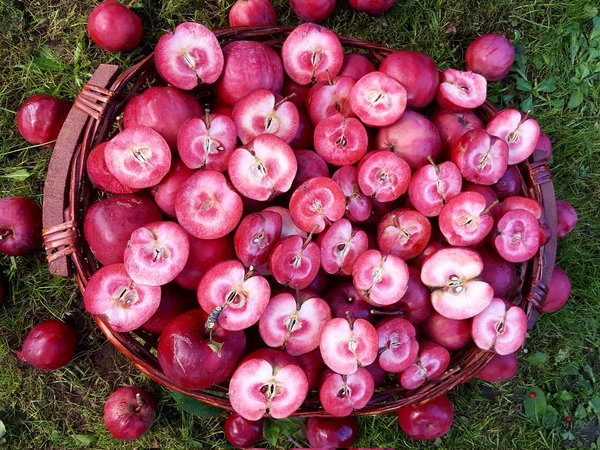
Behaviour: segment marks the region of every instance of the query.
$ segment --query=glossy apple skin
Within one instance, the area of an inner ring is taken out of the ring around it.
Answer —
[[[40,370],[55,370],[64,366],[71,360],[77,348],[77,335],[73,329],[63,322],[56,320],[51,320],[37,324],[31,329],[24,341],[21,350],[16,353],[18,359],[28,363]]]
[[[363,76],[376,70],[375,65],[364,55],[356,53],[345,53],[343,65],[337,77],[343,76],[347,76],[355,80],[359,80]]]
[[[52,96],[44,94],[38,94],[30,97],[22,104],[17,113],[16,120],[18,130],[25,140],[33,145],[37,145],[47,143],[56,140],[63,124],[71,108],[70,103]]]
[[[575,226],[577,222],[578,218],[577,212],[574,208],[570,203],[566,201],[561,199],[557,199],[556,203],[557,211],[557,236],[561,238],[568,234]]]
[[[543,306],[542,311],[546,313],[555,312],[564,306],[567,301],[571,291],[571,282],[565,271],[559,267],[555,265],[552,275],[547,297]]]
[[[446,151],[452,148],[457,141],[467,132],[471,130],[483,128],[483,122],[472,112],[459,112],[455,113],[442,110],[437,110],[429,119],[437,126],[442,142],[442,146]]]
[[[168,216],[175,217],[175,202],[178,189],[186,180],[194,174],[194,171],[186,166],[178,159],[174,159],[170,169],[166,176],[156,185],[151,188],[150,192],[159,208]]]
[[[263,88],[278,93],[283,89],[283,65],[277,53],[270,47],[262,43],[253,41],[234,41],[224,47],[223,52],[225,60],[223,72],[215,87],[217,95],[221,100],[228,104],[233,105],[242,98],[257,89]]]
[[[395,0],[349,0],[348,2],[352,8],[358,11],[365,12],[372,15],[381,15],[388,11],[394,4]]]
[[[21,256],[31,253],[40,247],[42,242],[42,212],[40,207],[33,199],[26,197],[7,197],[0,199],[0,252],[12,256]]]
[[[421,325],[421,329],[426,337],[430,340],[444,347],[449,350],[456,350],[461,348],[468,344],[471,340],[471,322],[469,319],[461,320],[456,320],[447,318],[434,311]]]
[[[221,328],[217,323],[212,331],[212,340],[223,344],[219,352],[209,346],[209,338],[205,326],[208,316],[202,309],[197,308],[182,314],[168,324],[162,332],[157,349],[157,355],[159,363],[165,374],[171,382],[184,389],[203,389],[226,380],[233,372],[246,347],[246,337],[244,331],[228,331]]]
[[[290,3],[294,11],[299,18],[305,22],[320,23],[329,17],[334,11],[336,4],[336,0],[290,0]]]
[[[343,281],[326,290],[324,295],[331,308],[333,317],[340,318],[345,318],[349,312],[354,319],[362,318],[370,322],[375,322],[375,317],[370,312],[373,307],[362,299],[358,291],[351,282]]]
[[[260,26],[277,25],[276,11],[269,0],[238,0],[232,6],[229,13],[229,23],[231,27],[246,26],[255,27]]]
[[[102,265],[107,265],[123,261],[123,254],[128,240],[134,230],[148,223],[162,221],[162,216],[158,208],[151,199],[139,195],[129,194],[111,196],[92,205],[86,213],[84,221],[84,236],[94,255]]]
[[[488,81],[499,81],[507,75],[514,61],[515,52],[513,44],[504,36],[495,34],[487,34],[479,37],[469,44],[467,48],[465,57],[466,65],[469,70],[480,74],[485,77]]]
[[[518,195],[521,191],[523,181],[519,170],[516,165],[508,165],[505,174],[499,179],[497,183],[492,186],[498,196],[499,201],[504,199],[511,196]]]
[[[103,49],[112,52],[125,52],[130,51],[138,46],[143,36],[143,25],[140,17],[124,5],[115,0],[106,0],[97,5],[88,17],[87,28],[90,37],[94,43]]]
[[[123,121],[125,128],[137,125],[149,126],[163,136],[173,151],[177,148],[177,139],[179,131],[184,122],[191,118],[203,116],[203,109],[192,94],[173,87],[158,87],[154,86],[147,89],[130,100],[125,108]]]
[[[224,432],[229,443],[234,446],[244,448],[251,447],[259,442],[263,435],[263,427],[264,419],[260,419],[257,421],[250,421],[244,418],[235,412],[232,412],[225,421],[224,426]]]
[[[482,247],[477,250],[483,261],[484,266],[479,278],[491,285],[494,291],[494,297],[508,298],[515,285],[517,278],[516,266],[500,257],[495,251]]]
[[[414,439],[432,440],[442,436],[448,432],[452,424],[454,415],[452,405],[445,395],[443,395],[418,406],[411,406],[400,408],[397,412],[399,425],[403,432]]]
[[[108,170],[105,159],[105,149],[108,143],[108,140],[98,145],[92,149],[88,156],[86,166],[88,176],[91,182],[97,187],[107,192],[117,194],[126,194],[135,192],[137,189],[128,187],[119,182],[112,173]]]
[[[355,417],[336,418],[324,418],[310,417],[306,424],[306,434],[308,442],[312,448],[350,448],[358,437],[359,430],[359,426]]]
[[[424,116],[414,111],[405,111],[401,118],[393,124],[379,129],[376,140],[376,147],[380,149],[388,149],[400,156],[410,165],[413,171],[427,164],[429,155],[434,161],[437,160],[441,152],[441,139],[436,126]]]
[[[143,329],[151,333],[160,334],[167,325],[174,319],[183,313],[197,306],[197,302],[196,295],[191,291],[183,289],[172,283],[161,287],[161,298],[159,306],[154,315],[147,320],[141,327]]]
[[[110,395],[104,407],[104,423],[106,427],[113,436],[118,439],[129,441],[136,439],[148,431],[154,421],[157,411],[157,406],[155,401],[148,392],[140,388],[134,387],[122,387]]]
[[[437,66],[431,57],[422,52],[403,51],[397,51],[386,57],[382,62],[379,70],[384,73],[400,82],[407,89],[407,106],[414,108],[422,108],[427,105],[435,98],[439,83],[439,75]]]
[[[518,367],[518,365],[516,353],[505,355],[494,355],[489,363],[480,370],[476,375],[479,378],[489,382],[496,382],[508,380],[516,374]]]

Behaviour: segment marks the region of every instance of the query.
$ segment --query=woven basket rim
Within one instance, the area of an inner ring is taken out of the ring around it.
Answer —
[[[88,280],[97,268],[92,254],[83,237],[83,217],[91,202],[91,188],[85,174],[85,160],[92,147],[107,137],[125,104],[133,95],[141,92],[147,73],[154,70],[153,52],[139,62],[121,73],[104,87],[87,83],[76,100],[74,108],[88,115],[84,129],[68,163],[69,173],[64,199],[67,208],[63,224],[49,226],[45,223],[44,237],[49,261],[68,257],[72,260],[79,289],[83,293]],[[541,153],[537,151],[529,160],[519,165],[523,181],[523,193],[538,200],[542,204],[552,233],[550,241],[539,249],[533,259],[522,264],[519,276],[519,289],[510,300],[524,308],[532,326],[541,310],[547,293],[556,253],[556,206],[549,168]],[[469,379],[493,357],[494,353],[480,350],[471,343],[467,349],[455,352],[447,371],[439,378],[411,391],[393,388],[377,392],[366,407],[352,413],[354,415],[386,413],[408,405],[416,405],[443,394]],[[116,333],[99,317],[94,316],[96,323],[112,344],[141,371],[164,386],[212,405],[231,410],[231,405],[225,396],[226,386],[220,386],[201,391],[188,391],[173,384],[164,376],[153,353],[155,338],[142,332]],[[254,39],[270,45],[278,45],[294,27],[243,27],[214,30],[222,44],[233,40]],[[357,38],[340,36],[344,49],[353,48],[368,52],[373,59],[379,60],[396,50]],[[330,416],[313,402],[311,407],[302,407],[293,416]],[[498,110],[487,100],[476,112],[485,121],[489,120]],[[52,174],[49,168],[47,184]],[[46,189],[44,206],[46,210]]]

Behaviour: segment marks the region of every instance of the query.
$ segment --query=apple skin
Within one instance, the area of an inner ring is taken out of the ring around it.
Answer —
[[[495,34],[487,34],[479,37],[469,44],[466,51],[465,59],[468,70],[478,73],[485,77],[489,81],[498,81],[504,78],[508,73],[514,61],[515,52],[513,44],[504,36]]]
[[[230,27],[247,26],[254,27],[261,26],[276,25],[277,21],[276,12],[273,6],[269,0],[238,0],[233,5],[230,10],[228,18]]]
[[[305,22],[320,23],[332,15],[336,5],[336,0],[290,0],[290,3],[294,11],[299,18]]]
[[[567,235],[575,226],[577,222],[578,218],[577,212],[574,208],[570,203],[566,201],[561,199],[557,199],[556,203],[557,211],[557,236],[561,238]]]
[[[88,34],[95,44],[105,50],[112,52],[127,52],[132,50],[138,46],[143,36],[143,26],[141,18],[127,7],[115,0],[106,0],[97,5],[88,17],[87,26]]]
[[[571,282],[565,271],[556,265],[553,271],[547,296],[542,309],[543,313],[549,313],[557,311],[564,306],[567,301],[571,291]]]
[[[22,256],[33,252],[41,246],[42,242],[42,211],[39,205],[33,199],[26,197],[7,197],[0,199],[0,252],[12,256]]]
[[[418,108],[422,108],[429,104],[435,98],[439,83],[439,75],[437,66],[431,57],[421,52],[403,51],[396,51],[385,58],[382,62],[379,70],[384,73],[400,82],[407,89],[407,107]]]
[[[516,353],[505,355],[499,355],[497,354],[493,356],[490,362],[474,375],[479,378],[489,382],[496,382],[508,380],[516,374],[518,367],[518,365]]]
[[[229,443],[237,447],[245,448],[254,446],[259,442],[263,435],[263,426],[264,420],[252,421],[245,419],[235,412],[232,412],[225,421],[224,426],[225,435]]]
[[[334,418],[324,418],[310,417],[306,424],[306,435],[309,443],[312,448],[350,448],[358,437],[359,427],[356,417]]]
[[[452,405],[446,396],[442,395],[425,403],[418,406],[409,406],[398,409],[398,422],[401,429],[409,436],[414,439],[432,440],[442,436],[448,432],[452,424],[454,415]]]
[[[16,120],[18,130],[25,140],[33,145],[44,144],[56,140],[63,124],[71,108],[71,103],[46,94],[38,94],[30,97],[22,104],[17,113]]]
[[[110,395],[104,407],[104,423],[106,427],[113,436],[118,439],[129,441],[136,439],[148,431],[154,421],[157,411],[157,406],[155,400],[145,390],[135,387],[122,387]]]
[[[22,361],[27,362],[38,369],[48,371],[58,369],[68,364],[72,358],[77,348],[77,335],[71,327],[63,322],[56,320],[49,320],[38,324],[30,330],[22,345],[22,349],[16,353],[17,358]]]
[[[109,141],[105,141],[92,149],[88,156],[86,166],[88,177],[95,186],[107,192],[117,194],[126,194],[135,192],[137,189],[125,186],[116,179],[108,169],[105,160],[105,149]]]
[[[348,2],[352,8],[356,10],[361,12],[365,12],[371,15],[381,15],[388,11],[394,4],[395,0],[348,0]]]

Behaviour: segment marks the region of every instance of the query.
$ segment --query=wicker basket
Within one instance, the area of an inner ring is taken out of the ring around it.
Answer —
[[[93,147],[111,137],[117,130],[117,119],[130,99],[149,85],[162,83],[155,70],[153,54],[123,72],[115,65],[101,65],[81,91],[61,131],[52,156],[45,185],[43,210],[44,240],[50,271],[56,275],[67,276],[74,274],[82,294],[90,277],[97,269],[97,265],[83,236],[83,217],[93,198],[93,188],[85,175],[86,157]],[[529,261],[520,265],[518,280],[509,299],[526,310],[530,327],[534,325],[546,296],[556,254],[556,203],[549,167],[542,153],[537,151],[530,159],[520,165],[522,180],[522,195],[534,198],[543,205],[546,219],[551,230],[551,240]],[[473,345],[455,353],[446,372],[436,381],[426,383],[416,390],[408,391],[391,382],[382,389],[378,389],[367,406],[354,414],[377,414],[389,412],[403,406],[419,404],[444,393],[470,378],[491,359],[493,353],[480,350]],[[99,318],[95,317],[97,324],[110,341],[145,374],[165,386],[210,404],[231,410],[226,384],[201,391],[185,391],[172,384],[164,375],[155,356],[157,337],[142,331],[123,333],[114,332]],[[279,46],[293,27],[263,27],[259,28],[234,28],[218,30],[214,32],[223,45],[233,40],[254,39],[275,47]],[[367,54],[374,60],[380,61],[394,50],[369,42],[347,37],[340,37],[341,42],[346,49],[356,49]],[[310,395],[294,416],[327,416],[320,406],[317,395]],[[494,106],[488,102],[476,111],[485,123],[497,112]]]

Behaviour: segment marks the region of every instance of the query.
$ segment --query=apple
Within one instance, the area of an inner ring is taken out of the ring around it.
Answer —
[[[111,394],[104,406],[103,416],[104,424],[108,430],[115,438],[127,441],[134,440],[147,432],[154,421],[157,411],[156,403],[149,393],[139,387],[128,387],[120,388]]]
[[[105,149],[105,160],[107,168],[120,183],[128,187],[139,189],[150,187],[158,184],[169,171],[172,159],[170,148],[164,138],[157,132],[149,127],[138,125],[129,127],[120,132],[109,141]]]
[[[440,107],[451,112],[459,112],[472,110],[480,106],[485,102],[487,94],[487,82],[484,77],[476,73],[468,71],[463,72],[453,69],[447,69],[442,73],[437,94],[437,102]]]
[[[501,355],[507,355],[516,352],[524,341],[527,330],[527,315],[520,307],[508,303],[502,299],[494,298],[487,308],[475,316],[472,321],[472,327],[471,331],[473,340],[478,347],[484,350],[492,350]]]
[[[451,150],[451,156],[452,160],[460,170],[465,179],[474,183],[485,185],[492,185],[498,182],[505,173],[508,166],[508,145],[502,140],[494,136],[489,135],[484,129],[476,129],[467,132],[455,143]]]
[[[511,354],[503,355],[495,354],[487,365],[486,365],[476,373],[477,377],[489,382],[496,382],[508,380],[516,374],[518,367],[516,352]]]
[[[439,110],[430,116],[430,120],[437,126],[442,143],[442,147],[447,151],[451,149],[458,140],[467,132],[471,130],[484,128],[483,123],[475,113],[469,111],[465,112],[450,112],[443,110]]]
[[[411,172],[409,164],[400,156],[396,153],[385,150],[377,150],[379,151],[370,152],[362,159],[358,165],[358,171],[357,175],[359,188],[365,194],[380,202],[390,202],[397,199],[407,191],[411,176]]]
[[[306,424],[306,434],[308,442],[312,448],[350,448],[358,437],[359,431],[359,426],[356,418],[351,416],[350,417],[334,418],[314,417],[310,417]]]
[[[441,395],[418,405],[413,405],[400,408],[397,411],[399,425],[403,432],[413,439],[434,440],[446,434],[452,425],[454,414],[452,405],[445,395]]]
[[[437,160],[441,152],[441,139],[436,126],[424,116],[414,111],[409,110],[404,112],[400,119],[394,123],[388,126],[379,129],[376,140],[376,148],[381,149],[387,149],[392,151],[403,158],[410,166],[413,171],[429,162],[429,157],[434,160]]]
[[[378,250],[372,249],[364,252],[359,256],[354,265],[352,276],[354,285],[364,300],[369,303],[376,306],[385,306],[393,304],[399,301],[405,293],[408,287],[408,280],[409,276],[407,264],[400,258],[391,254],[384,255]]]
[[[421,329],[425,337],[431,341],[442,346],[448,350],[457,350],[466,346],[471,340],[471,322],[469,319],[457,320],[447,318],[437,312],[433,311],[431,315],[425,319],[421,325]]]
[[[516,285],[517,277],[517,272],[515,264],[507,261],[501,257],[494,251],[485,247],[480,247],[478,252],[483,261],[483,270],[479,276],[479,279],[491,285],[494,291],[494,296],[501,298],[509,298]]]
[[[378,362],[381,368],[388,372],[401,372],[407,369],[415,360],[419,351],[419,345],[416,339],[416,331],[414,327],[408,320],[401,318],[394,318],[388,321],[382,322],[377,325],[379,352]]]
[[[263,428],[264,420],[260,419],[257,421],[250,421],[244,418],[235,412],[232,412],[225,421],[224,426],[224,431],[228,442],[235,447],[247,448],[252,447],[258,443],[263,436]]]
[[[320,23],[332,15],[336,5],[336,0],[290,0],[290,3],[294,11],[299,18],[305,22]]]
[[[540,244],[540,227],[539,222],[533,214],[528,211],[521,209],[514,209],[503,214],[497,222],[493,239],[493,244],[500,256],[510,262],[517,263],[526,261],[533,257],[538,251]]]
[[[478,254],[472,250],[461,248],[444,248],[431,255],[423,264],[421,271],[421,279],[424,284],[435,289],[431,295],[432,305],[437,312],[447,318],[458,320],[468,319],[478,314],[488,307],[493,297],[493,289],[489,284],[475,279],[483,271],[483,262]]]
[[[276,419],[286,418],[296,411],[304,401],[308,392],[308,384],[306,374],[297,364],[296,360],[284,352],[270,349],[260,349],[247,356],[238,366],[231,378],[229,385],[229,398],[234,411],[246,419],[255,421],[261,419],[266,413]]]
[[[505,36],[494,34],[486,34],[472,41],[467,48],[465,57],[467,68],[471,71],[478,73],[485,77],[489,81],[498,81],[504,78],[508,73],[514,61],[515,53],[514,46]]]
[[[339,113],[346,117],[353,117],[354,115],[350,103],[349,95],[356,82],[353,78],[345,76],[338,76],[325,82],[319,82],[313,85],[307,94],[306,103],[306,107],[313,124],[317,125],[321,120]]]
[[[284,67],[288,76],[296,82],[303,85],[316,81],[325,81],[327,77],[332,78],[337,75],[343,63],[343,48],[336,34],[323,26],[311,23],[305,23],[294,28],[284,41],[281,52]]]
[[[42,242],[42,211],[37,202],[30,198],[26,197],[6,197],[0,199],[0,252],[12,256],[22,256],[33,252],[41,246]]]
[[[61,99],[45,94],[37,94],[28,98],[20,107],[17,113],[16,120],[17,127],[19,132],[27,142],[33,145],[48,144],[52,144],[57,138],[64,122],[71,108],[71,104]]]
[[[571,282],[564,270],[557,266],[555,266],[552,273],[550,284],[548,288],[548,293],[542,308],[543,312],[548,313],[555,312],[564,306],[567,301],[571,291]]]
[[[522,188],[523,182],[518,166],[509,164],[503,176],[499,179],[497,183],[492,186],[496,193],[499,200],[512,196],[517,195],[521,192]]]
[[[203,25],[193,22],[186,22],[178,25],[173,32],[162,35],[158,41],[155,50],[155,62],[157,70],[163,79],[173,86],[186,90],[190,90],[201,84],[211,84],[217,81],[223,70],[224,64],[224,56],[220,45],[214,33]]]
[[[394,4],[394,0],[348,0],[348,2],[352,8],[358,11],[365,12],[372,15],[381,15],[388,11]]]
[[[539,138],[540,128],[538,123],[527,115],[523,115],[518,111],[514,109],[506,109],[497,113],[488,123],[485,130],[491,135],[496,136],[504,140],[508,145],[509,150],[508,159],[508,164],[512,165],[525,161],[534,152]]]
[[[175,205],[176,216],[179,223],[187,232],[200,239],[217,239],[231,232],[238,224],[242,216],[243,206],[241,197],[229,186],[225,177],[222,173],[211,170],[204,170],[196,173],[180,186],[177,195]]]
[[[93,10],[88,17],[87,26],[88,34],[95,44],[104,49],[111,52],[126,52],[132,50],[139,45],[143,36],[143,26],[141,18],[127,7],[115,0],[105,0],[97,5]]]
[[[319,237],[319,243],[321,254],[321,264],[324,270],[329,274],[352,275],[353,267],[358,257],[368,249],[368,238],[365,232],[358,228],[352,225],[350,221],[346,219],[340,219],[324,231]]]
[[[255,267],[260,266],[268,262],[269,255],[274,246],[280,239],[282,224],[281,216],[275,212],[271,211],[261,211],[263,212],[253,213],[246,216],[242,219],[234,235],[234,241],[235,251],[238,258],[246,267],[254,266]]]
[[[271,291],[268,281],[263,277],[255,274],[251,270],[247,271],[241,262],[234,260],[227,260],[217,264],[205,273],[201,280],[197,290],[198,300],[201,306],[209,315],[209,321],[218,323],[224,330],[236,331],[246,329],[258,322],[264,311],[270,299]],[[209,323],[206,328],[211,328]]]
[[[144,330],[154,334],[160,334],[171,321],[183,313],[197,306],[197,300],[194,292],[182,289],[173,283],[161,287],[161,298],[159,306],[154,315],[147,320],[141,327]]]
[[[367,220],[371,216],[373,203],[371,198],[361,192],[358,183],[357,167],[350,165],[340,167],[333,175],[332,178],[340,187],[346,199],[346,210],[345,215],[351,222],[361,222]]]
[[[332,312],[333,317],[340,318],[346,318],[348,313],[355,319],[361,318],[374,323],[375,318],[371,313],[372,309],[372,305],[364,301],[357,290],[351,282],[346,281],[342,281],[332,287],[326,291],[324,297],[328,302]]]
[[[410,209],[400,208],[387,213],[381,220],[377,228],[377,240],[379,248],[383,254],[391,254],[399,257],[404,260],[408,260],[414,258],[422,252],[428,244],[431,234],[431,225],[428,219],[420,213]]]
[[[382,72],[395,79],[404,86],[407,92],[407,107],[418,108],[422,108],[429,104],[435,98],[439,83],[439,78],[438,69],[432,58],[425,53],[402,50],[391,53],[382,62],[379,69]]]
[[[490,232],[494,225],[494,220],[489,213],[489,209],[485,198],[480,194],[476,192],[463,192],[450,199],[443,207],[439,216],[439,222],[440,230],[450,245],[455,246],[474,246],[481,242]]]
[[[192,169],[197,168],[215,170],[223,172],[227,169],[229,159],[237,144],[237,129],[233,120],[224,114],[206,114],[201,118],[190,118],[181,125],[177,139],[177,146],[180,157],[186,166]]]
[[[211,328],[207,328],[208,315],[201,308],[195,308],[176,317],[165,327],[158,342],[157,353],[158,362],[166,377],[177,386],[183,389],[194,390],[207,388],[215,384],[223,382],[231,376],[246,347],[246,334],[242,331],[229,331],[224,329],[217,324],[213,323]]]
[[[224,66],[222,74],[215,86],[217,97],[227,104],[233,105],[242,98],[257,89],[267,89],[277,94],[282,90],[284,79],[284,74],[282,62],[278,54],[270,46],[256,41],[238,40],[228,44],[223,48]]]
[[[439,215],[444,205],[451,199],[456,196],[461,192],[463,179],[459,169],[452,161],[445,161],[437,166],[432,160],[430,163],[421,167],[415,171],[409,183],[408,192],[409,198],[414,208],[426,217],[434,217]]]
[[[326,226],[342,218],[345,211],[345,197],[340,187],[331,179],[327,177],[317,177],[309,180],[298,187],[291,196],[289,206],[290,214],[295,225],[303,231],[311,233],[319,233],[323,231]]]
[[[237,0],[232,6],[229,12],[229,23],[230,27],[235,27],[242,26],[253,27],[275,25],[277,24],[276,12],[273,6],[269,0]]]
[[[428,341],[420,341],[418,348],[419,348],[418,355],[413,364],[400,373],[398,377],[403,388],[411,390],[417,388],[426,382],[435,380],[441,376],[448,367],[450,360],[450,353],[443,347]]]
[[[136,329],[141,326],[154,315],[159,306],[161,298],[161,288],[157,286],[149,286],[136,284],[127,273],[124,263],[117,263],[102,267],[92,275],[87,284],[83,297],[85,309],[91,314],[98,316],[116,332],[128,332]]]
[[[310,179],[318,177],[329,177],[329,169],[326,161],[313,150],[293,150],[297,161],[297,170],[296,175],[292,184],[291,189],[294,190],[299,186]]]
[[[293,289],[303,289],[309,286],[316,277],[320,267],[320,251],[319,246],[308,238],[305,239],[297,235],[292,235],[281,239],[276,243],[269,256],[269,269],[275,279],[279,284],[290,287]]]
[[[76,351],[77,347],[77,335],[73,328],[61,321],[57,320],[49,320],[35,325],[28,333],[23,343],[21,350],[16,352],[16,356],[19,360],[30,364],[36,368],[42,370],[55,370],[65,366],[69,363]]]
[[[359,368],[354,374],[342,375],[327,369],[323,375],[321,385],[319,391],[319,399],[325,411],[333,416],[341,417],[350,415],[353,411],[357,411],[367,405],[374,392],[374,382],[373,378],[368,370],[364,368]]]
[[[156,185],[151,188],[150,192],[156,203],[159,207],[168,217],[176,217],[175,205],[177,193],[180,186],[196,172],[190,169],[177,158],[172,160],[171,168],[165,177]]]
[[[557,199],[556,203],[557,213],[557,236],[561,238],[567,235],[575,226],[577,222],[578,218],[577,212],[574,208],[570,203],[566,201],[561,199]]]
[[[357,53],[344,53],[344,61],[341,69],[337,77],[346,76],[358,80],[367,74],[376,70],[375,65],[365,55]]]
[[[335,114],[319,121],[315,127],[314,136],[314,144],[316,152],[328,163],[332,165],[339,166],[348,165],[356,163],[365,155],[368,145],[368,135],[364,126],[358,119],[351,117],[345,117],[341,114]]]
[[[150,127],[159,133],[167,142],[173,151],[178,147],[178,135],[183,124],[189,119],[202,117],[203,111],[201,106],[192,94],[170,86],[152,86],[132,98],[126,105],[123,116],[123,123],[126,128],[138,125]]]
[[[407,92],[403,85],[391,77],[382,72],[375,71],[365,75],[356,82],[350,93],[350,105],[353,111],[363,123],[370,126],[379,127],[390,125],[396,122],[403,115],[407,102]]]
[[[98,145],[91,150],[87,158],[86,167],[87,175],[93,185],[107,192],[117,194],[126,194],[135,192],[137,189],[128,187],[119,182],[110,171],[109,171],[105,161],[105,149],[108,143],[108,140]]]

